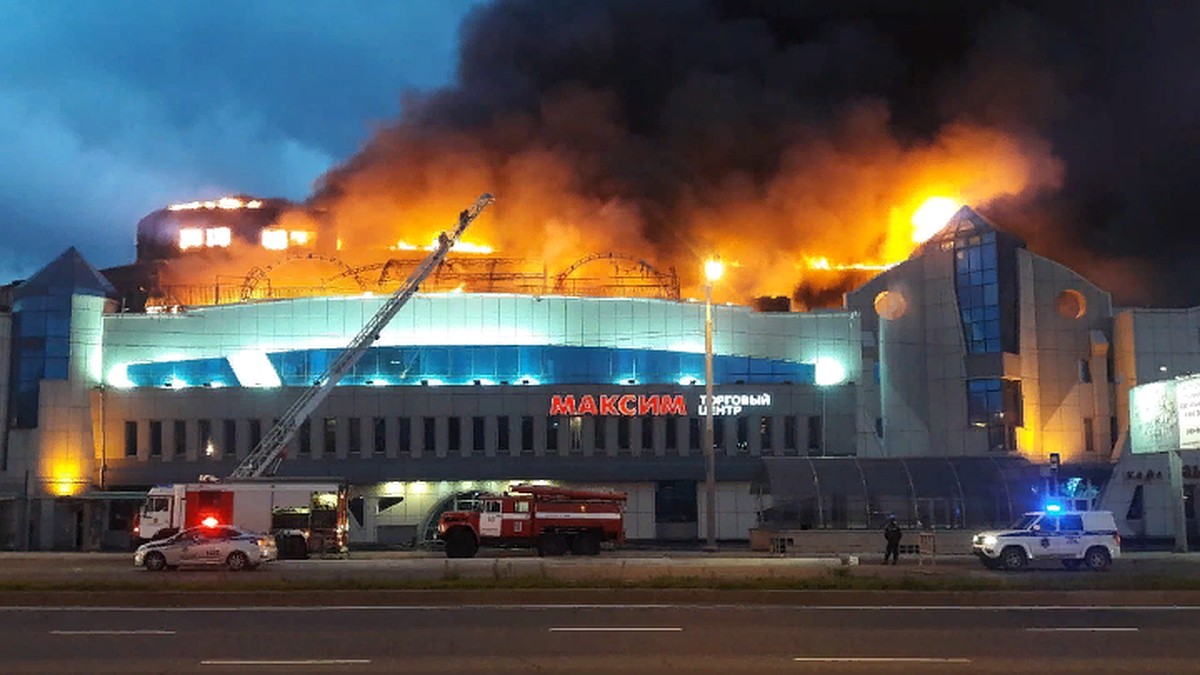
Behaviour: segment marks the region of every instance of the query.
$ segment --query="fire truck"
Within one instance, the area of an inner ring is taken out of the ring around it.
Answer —
[[[444,541],[447,558],[472,558],[480,546],[519,548],[536,548],[540,556],[560,556],[570,552],[575,555],[597,555],[604,542],[623,543],[625,494],[607,491],[574,490],[547,486],[515,485],[505,494],[486,494],[479,496],[475,510],[469,511],[450,511],[441,515],[438,525],[438,537]]]
[[[142,541],[162,539],[190,527],[234,524],[247,530],[274,534],[279,542],[281,557],[305,557],[308,553],[343,552],[347,551],[348,515],[347,487],[343,482],[329,480],[279,479],[218,482],[214,478],[196,483],[158,486],[151,489],[137,516],[134,533]]]

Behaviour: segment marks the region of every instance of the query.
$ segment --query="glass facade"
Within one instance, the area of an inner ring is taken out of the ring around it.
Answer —
[[[1017,309],[1016,250],[1022,244],[1010,236],[1000,235],[978,216],[974,215],[960,221],[953,233],[955,287],[967,354],[1019,353],[1019,315]]]
[[[969,424],[988,429],[988,450],[1000,452],[1013,452],[1017,450],[1015,429],[1024,425],[1023,416],[1023,405],[1020,381],[1016,380],[990,378],[967,380],[968,420]]]
[[[1001,340],[999,298],[999,285],[994,231],[956,242],[955,263],[956,289],[968,353],[995,353],[1001,351]]]
[[[12,359],[11,414],[15,428],[34,428],[38,426],[38,400],[41,380],[66,380],[68,376],[69,342],[72,289],[68,286],[51,286],[45,296],[23,298],[14,303]]]
[[[67,380],[69,376],[70,340],[72,299],[75,295],[98,297],[115,297],[116,293],[110,283],[84,260],[74,248],[69,249],[14,290],[12,296],[12,332],[10,402],[11,427],[21,429],[38,427],[38,402],[41,380]]]
[[[763,458],[763,469],[752,485],[753,493],[771,496],[773,505],[761,512],[761,526],[782,529],[879,529],[894,515],[904,528],[947,529],[1004,527],[1022,513],[1042,506],[1044,481],[1038,466],[1018,457],[977,457],[882,459],[838,458],[771,458]]]
[[[687,384],[703,381],[704,355],[660,350],[633,350],[609,348],[551,346],[423,346],[419,347],[378,347],[370,349],[339,384],[369,386],[439,384]],[[126,377],[137,387],[239,386],[237,378],[225,357],[129,365]],[[815,365],[782,360],[717,355],[714,359],[714,384],[814,383]],[[284,386],[307,386],[323,374],[342,350],[318,349],[267,354]]]

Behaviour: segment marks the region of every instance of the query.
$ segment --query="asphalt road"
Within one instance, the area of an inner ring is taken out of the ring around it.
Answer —
[[[465,673],[760,673],[848,672],[865,673],[1011,672],[1093,673],[1098,672],[1161,673],[1197,672],[1200,667],[1200,607],[1097,607],[1077,608],[948,606],[932,607],[777,607],[738,605],[494,606],[440,606],[271,608],[0,608],[0,653],[5,673],[274,673],[342,672]]]

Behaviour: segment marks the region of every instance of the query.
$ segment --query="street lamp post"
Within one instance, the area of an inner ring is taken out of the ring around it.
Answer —
[[[718,258],[712,258],[705,262],[705,417],[704,452],[706,468],[705,480],[706,498],[706,538],[705,551],[716,551],[716,502],[713,402],[713,328],[712,305],[712,285],[723,275],[723,265]]]

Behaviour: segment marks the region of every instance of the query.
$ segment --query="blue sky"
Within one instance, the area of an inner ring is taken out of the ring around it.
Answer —
[[[69,245],[75,245],[100,268],[133,261],[135,224],[143,215],[168,203],[235,192],[304,199],[316,178],[359,148],[373,128],[395,119],[404,91],[435,88],[454,79],[460,21],[480,0],[398,0],[390,2],[269,1],[39,2],[0,0],[0,161],[0,285],[34,272]]]

